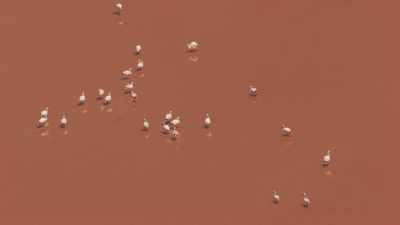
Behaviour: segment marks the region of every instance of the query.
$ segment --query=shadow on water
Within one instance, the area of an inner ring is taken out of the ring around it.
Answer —
[[[105,111],[105,112],[110,113],[114,110],[108,105],[101,104],[100,107],[100,111],[101,113]]]
[[[281,144],[280,151],[283,152],[290,150],[293,146],[295,142],[291,137],[281,137]]]
[[[86,115],[88,112],[87,108],[84,108],[80,110],[80,112],[82,115]]]
[[[328,171],[324,171],[324,175],[329,177],[334,175],[332,171],[330,170],[326,170]]]
[[[212,139],[213,135],[211,130],[207,130],[205,134],[204,134],[207,139],[210,140]]]
[[[193,62],[194,62],[194,63],[199,61],[199,57],[195,55],[191,55],[187,57],[188,61]]]
[[[40,132],[40,136],[45,137],[49,136],[49,131],[50,130],[46,129]]]

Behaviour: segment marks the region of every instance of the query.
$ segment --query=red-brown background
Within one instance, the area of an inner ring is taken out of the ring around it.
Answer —
[[[26,0],[22,1],[1,1],[0,6],[0,68],[2,103],[2,114],[0,169],[0,224],[14,225],[49,224],[103,225],[159,224],[184,225],[333,224],[399,224],[399,219],[395,216],[398,184],[396,130],[400,108],[397,103],[398,89],[398,4],[388,1],[346,0],[248,0],[244,1],[224,0],[208,1],[162,0],[124,1],[125,11],[120,20],[112,14],[114,2],[95,0],[72,1]],[[136,78],[139,95],[138,103],[135,107],[121,92],[120,70],[135,65],[136,59],[131,53],[138,42],[144,46],[145,76]],[[175,143],[159,133],[159,126],[163,116],[171,108],[183,118],[182,137]],[[101,111],[99,103],[94,100],[97,89],[101,87],[113,92],[112,112]],[[46,137],[33,125],[45,106],[50,106],[50,127]],[[185,43],[193,39],[201,43],[198,62],[191,62],[183,51]],[[56,125],[62,112],[67,112],[70,123],[67,136]],[[320,159],[327,149],[333,150],[333,164],[328,168],[320,168]],[[280,123],[286,123],[295,130],[294,138],[282,138],[279,134]],[[201,127],[205,111],[213,117],[212,137]],[[309,192],[313,207],[305,209],[300,206],[302,191]],[[261,91],[255,102],[247,96],[248,84],[254,84]],[[76,107],[76,100],[83,89],[89,98],[86,107]],[[271,204],[271,189],[278,189],[282,200],[280,205]],[[150,119],[152,129],[148,134],[140,131],[143,117]]]

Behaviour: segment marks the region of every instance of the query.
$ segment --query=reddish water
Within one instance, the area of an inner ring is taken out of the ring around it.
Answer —
[[[397,27],[399,5],[387,4],[383,1],[349,0],[287,1],[278,0],[218,1],[125,1],[126,10],[120,18],[112,14],[114,1],[60,1],[38,0],[34,1],[4,1],[0,3],[0,73],[3,98],[3,118],[0,165],[0,223],[9,225],[30,224],[122,225],[141,224],[201,225],[316,224],[400,224],[395,214],[398,182],[395,167],[398,145],[395,141],[400,108],[397,103],[399,35]],[[135,106],[122,93],[119,72],[137,62],[132,53],[137,42],[144,46],[145,76],[136,78],[139,97]],[[170,108],[183,118],[181,138],[174,143],[160,133],[159,125],[163,116]],[[95,99],[97,87],[112,91],[113,105],[103,109]],[[40,112],[47,105],[50,109],[50,129],[34,128]],[[194,63],[184,51],[184,44],[191,40],[199,41],[202,50],[194,54],[199,59]],[[56,126],[62,112],[67,113],[70,124],[67,134]],[[332,149],[333,163],[327,168],[321,168],[320,162],[327,149]],[[210,133],[202,128],[203,115],[210,112],[214,122]],[[279,131],[282,122],[294,129],[294,137],[282,138]],[[258,88],[261,94],[254,100],[246,96],[250,83]],[[83,89],[89,98],[87,106],[76,107],[77,99]],[[313,205],[307,209],[301,207],[303,191],[309,194]],[[276,188],[281,196],[281,204],[271,204],[271,191]],[[145,116],[153,126],[148,133],[140,131]]]

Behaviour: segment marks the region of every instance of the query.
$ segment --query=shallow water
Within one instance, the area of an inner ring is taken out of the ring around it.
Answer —
[[[0,58],[0,68],[3,90],[13,95],[2,102],[13,107],[2,113],[9,118],[3,125],[0,164],[0,222],[7,224],[174,224],[297,224],[398,224],[398,217],[393,215],[397,197],[395,128],[399,121],[397,61],[398,39],[396,6],[372,1],[259,1],[255,0],[243,1],[130,1],[126,3],[126,11],[119,17],[112,15],[113,1],[71,1],[57,2],[40,0],[29,2],[8,1],[0,4],[0,25],[3,31]],[[133,76],[140,97],[134,105],[122,91],[121,71],[136,64],[138,58],[132,54],[136,43],[143,46],[143,57],[146,62],[145,73]],[[181,136],[175,141],[162,134],[159,125],[168,109],[182,117]],[[43,129],[33,128],[40,111],[47,105],[50,109],[50,127]],[[112,92],[114,102],[106,107],[95,99],[98,87]],[[185,43],[192,40],[199,41],[201,50],[190,54],[184,52]],[[293,129],[293,137],[280,137],[280,127],[283,122]],[[332,165],[321,168],[322,157],[329,148],[332,152]],[[56,125],[63,112],[68,114],[68,129],[62,130]],[[214,121],[210,130],[204,130],[202,122],[207,111]],[[311,200],[311,208],[302,208],[302,192],[307,192]],[[76,100],[83,89],[89,101],[79,108]],[[247,95],[250,83],[258,88],[260,94],[254,99]],[[273,189],[279,192],[282,201],[277,205],[271,203]],[[144,116],[150,121],[151,129],[147,132],[141,131]]]

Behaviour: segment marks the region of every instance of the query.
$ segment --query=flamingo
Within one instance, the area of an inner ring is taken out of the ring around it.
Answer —
[[[40,112],[41,117],[46,117],[47,118],[49,113],[48,112],[49,108],[47,106],[45,109],[41,111],[41,114]]]
[[[168,123],[165,123],[161,124],[163,129],[163,133],[166,134],[170,132],[171,130],[171,128],[169,124]]]
[[[211,119],[209,114],[207,112],[206,114],[206,118],[205,116],[204,122],[205,128],[209,128],[211,125]]]
[[[105,93],[105,90],[103,89],[98,89],[98,95],[97,99],[99,99],[99,100],[103,98]]]
[[[141,45],[136,45],[135,48],[135,54],[138,55],[141,53],[142,49]]]
[[[181,122],[181,120],[179,116],[176,117],[176,118],[171,121],[171,125],[174,125],[172,126],[177,127]]]
[[[82,91],[81,95],[79,97],[79,103],[77,104],[81,105],[85,104],[86,100],[86,97],[84,91]]]
[[[287,127],[286,125],[282,124],[281,132],[283,136],[290,136],[292,135],[292,131],[291,128]]]
[[[122,79],[126,79],[130,76],[133,75],[133,69],[134,68],[130,67],[129,68],[121,72]]]
[[[324,166],[328,166],[330,164],[331,158],[331,152],[329,149],[326,154],[323,156],[322,165]]]
[[[190,42],[186,45],[187,49],[187,51],[191,52],[196,51],[198,50],[199,46],[199,44],[197,42],[193,41]]]
[[[303,205],[306,209],[307,208],[310,206],[311,202],[307,194],[308,193],[303,193]]]
[[[60,121],[60,126],[61,128],[65,128],[67,125],[67,121],[66,114],[63,114]]]
[[[145,117],[144,119],[143,126],[143,130],[149,130],[150,126],[150,125],[147,119]]]
[[[170,109],[169,111],[165,116],[165,120],[166,122],[170,122],[172,120],[173,116],[172,112],[173,113],[172,109],[171,111]]]
[[[133,102],[136,102],[137,98],[137,93],[136,93],[133,91],[131,91],[131,97]]]
[[[126,93],[128,93],[132,91],[134,87],[134,82],[132,81],[130,82],[124,86],[125,92]]]
[[[47,125],[48,119],[47,117],[42,117],[38,120],[38,124],[37,127],[39,128],[43,127]]]
[[[112,104],[111,103],[112,99],[111,94],[110,92],[105,96],[104,101],[104,105]]]
[[[273,203],[278,204],[280,201],[280,197],[277,192],[276,190],[273,190],[272,194],[273,193],[272,199]]]
[[[140,71],[144,69],[144,61],[141,59],[139,59],[137,65],[137,71]]]
[[[253,97],[257,96],[257,88],[251,85],[249,87],[249,95]]]
[[[117,12],[116,10],[116,14],[120,15],[123,9],[123,7],[122,3],[116,3],[115,5]]]

